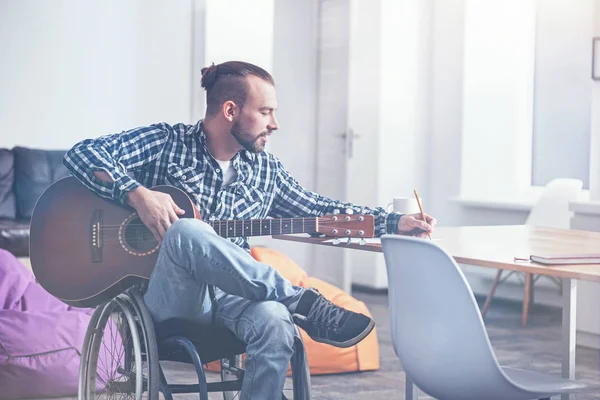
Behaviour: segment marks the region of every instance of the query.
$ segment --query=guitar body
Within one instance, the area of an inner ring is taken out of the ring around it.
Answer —
[[[77,307],[92,307],[107,301],[142,279],[149,279],[157,259],[160,247],[152,234],[141,222],[134,209],[102,198],[85,187],[74,176],[57,181],[47,189],[37,202],[31,221],[30,232],[30,257],[33,271],[38,281],[47,291],[67,304]],[[188,196],[182,190],[169,186],[158,186],[151,189],[168,193],[179,207],[185,211],[184,217],[200,218],[199,213]]]
[[[88,189],[73,176],[56,182],[43,193],[37,203],[32,216],[30,228],[30,258],[33,271],[39,283],[50,293],[67,304],[77,307],[92,307],[110,300],[134,284],[149,279],[156,263],[160,247],[150,230],[142,223],[134,209],[103,198]],[[306,233],[316,233],[330,237],[366,238],[374,235],[374,215],[355,215],[335,214],[330,216],[312,217],[207,221],[221,237],[255,236]],[[186,212],[180,218],[200,218],[199,213],[188,195],[180,189],[170,186],[158,186],[151,189],[169,194],[177,205]]]

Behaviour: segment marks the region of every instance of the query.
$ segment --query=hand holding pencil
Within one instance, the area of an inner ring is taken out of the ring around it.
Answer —
[[[431,233],[438,221],[433,217],[424,213],[417,191],[415,189],[414,191],[420,211],[420,213],[410,214],[404,214],[400,219],[398,223],[397,230],[398,234],[408,235],[420,237],[429,237],[431,240]]]
[[[420,199],[416,190],[417,189],[414,189],[414,193],[416,198],[421,215],[422,221],[428,222],[423,211],[422,205],[421,204]],[[430,240],[431,240],[431,238],[430,231],[427,231],[427,234]]]

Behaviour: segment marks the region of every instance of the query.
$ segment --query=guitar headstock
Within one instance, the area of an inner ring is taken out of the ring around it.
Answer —
[[[366,238],[370,238],[374,237],[374,215],[354,214],[335,214],[317,218],[316,231],[321,234],[330,237]]]

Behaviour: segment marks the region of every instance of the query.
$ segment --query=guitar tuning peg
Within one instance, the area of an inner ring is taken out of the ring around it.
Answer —
[[[345,213],[351,215],[355,212],[350,208],[346,208]]]
[[[360,246],[366,245],[366,241],[364,238],[359,241],[359,245],[362,245]]]
[[[337,238],[333,240],[332,243],[333,245],[337,245],[340,244],[340,240]]]
[[[346,243],[346,245],[350,245],[352,243],[352,239],[349,237],[348,236]]]
[[[333,214],[340,214],[340,213],[339,209],[334,209],[333,212]]]

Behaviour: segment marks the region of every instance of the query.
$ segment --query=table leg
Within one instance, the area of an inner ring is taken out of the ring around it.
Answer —
[[[347,253],[352,250],[343,250],[343,258],[342,269],[343,267],[342,276],[342,283],[341,288],[348,294],[352,295],[352,275],[353,275],[351,259],[351,254]]]
[[[576,352],[576,322],[577,288],[577,281],[574,279],[562,279],[563,290],[562,309],[562,378],[575,379]],[[567,394],[563,394],[560,400],[569,400],[570,396]]]
[[[408,400],[418,400],[418,388],[413,382],[411,378],[406,374],[405,375],[406,380],[405,399]]]

